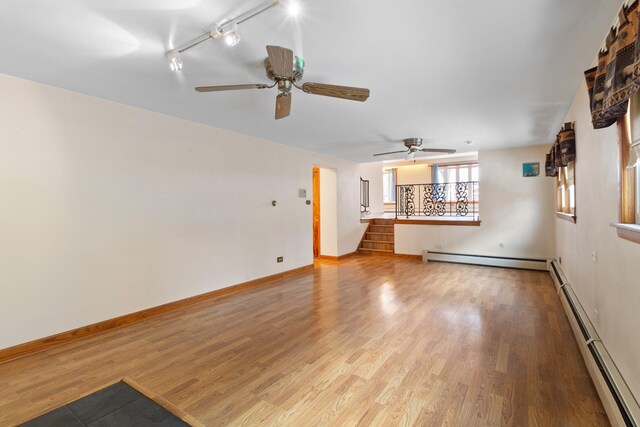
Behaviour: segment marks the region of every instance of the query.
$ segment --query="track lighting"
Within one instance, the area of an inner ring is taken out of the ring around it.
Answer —
[[[298,2],[294,0],[290,0],[287,4],[287,11],[290,16],[295,18],[299,15],[301,10],[300,6]]]
[[[233,22],[222,27],[220,31],[221,31],[222,35],[224,41],[227,46],[234,46],[239,43],[240,39],[241,39],[240,35],[238,31],[238,27],[237,23]]]
[[[170,67],[172,71],[178,71],[182,69],[183,65],[183,63],[180,57],[180,53],[179,52],[174,50],[167,53],[167,59],[168,57]]]
[[[219,24],[214,24],[213,29],[178,47],[167,52],[166,55],[169,61],[171,69],[175,71],[181,70],[183,65],[179,55],[183,52],[210,39],[223,40],[227,46],[234,46],[239,43],[241,38],[238,29],[238,25],[256,16],[281,3],[281,0],[268,0],[268,1],[233,18],[224,20]],[[299,14],[300,8],[297,2],[290,0],[287,4],[288,13],[292,16]]]

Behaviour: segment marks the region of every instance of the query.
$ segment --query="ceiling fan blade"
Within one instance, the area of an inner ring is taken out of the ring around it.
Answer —
[[[422,148],[417,150],[420,150],[418,151],[427,152],[442,153],[451,154],[456,153],[456,150],[454,149],[444,149],[426,148]]]
[[[291,95],[288,93],[281,93],[276,97],[276,101],[275,118],[276,120],[284,118],[290,115],[291,105]]]
[[[373,154],[373,156],[378,156],[392,154],[402,153],[406,153],[408,151],[404,150],[399,151],[389,152]]]
[[[207,86],[197,87],[194,89],[198,92],[205,92],[224,91],[232,90],[255,89],[262,89],[270,87],[265,84],[239,84],[237,85],[229,85],[211,86]]]
[[[272,46],[270,45],[266,47],[270,63],[273,69],[273,72],[276,78],[280,78],[289,79],[293,77],[293,52],[289,49],[278,46]]]
[[[342,86],[307,82],[302,85],[303,91],[307,93],[338,98],[363,102],[366,101],[370,94],[370,89],[344,86]]]

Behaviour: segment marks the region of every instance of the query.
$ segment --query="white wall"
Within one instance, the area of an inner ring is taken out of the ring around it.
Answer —
[[[383,180],[382,178],[383,162],[371,162],[360,164],[360,175],[362,179],[369,180],[369,210],[371,214],[378,214],[384,212],[383,195]]]
[[[427,183],[431,183],[431,166],[427,164],[416,164],[412,165],[410,164],[397,167],[397,185],[420,184]]]
[[[335,170],[324,168],[319,168],[320,176],[320,255],[338,256],[338,232],[337,228],[338,224],[337,217],[337,174]]]
[[[636,398],[640,401],[640,319],[638,312],[640,305],[640,245],[621,239],[609,224],[618,221],[618,165],[619,161],[617,129],[616,125],[600,130],[594,130],[591,124],[586,85],[583,84],[565,121],[574,121],[576,128],[577,155],[576,162],[576,224],[556,219],[557,251],[563,270],[603,341]],[[597,262],[592,261],[592,251],[597,251]]]
[[[366,225],[359,223],[359,165],[242,135],[0,74],[0,326],[0,349],[146,308],[302,266],[312,264],[312,207],[298,197],[298,189],[305,188],[310,196],[313,165],[337,170],[337,253],[342,254],[355,251]],[[284,263],[276,263],[276,256],[284,256]]]
[[[410,254],[420,254],[424,250],[469,254],[516,257],[540,258],[545,259],[554,257],[554,216],[553,212],[554,186],[553,178],[545,178],[543,169],[545,157],[550,145],[542,145],[530,147],[485,151],[479,152],[480,183],[480,226],[395,225],[395,249],[397,253]],[[522,166],[523,162],[541,162],[541,176],[522,178]]]

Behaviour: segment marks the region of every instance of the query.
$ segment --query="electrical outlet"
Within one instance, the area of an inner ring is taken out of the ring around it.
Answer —
[[[283,257],[281,256],[279,257],[277,257],[277,263],[279,263],[283,262]]]
[[[435,246],[436,249],[443,249],[443,245],[440,243],[436,243]]]
[[[592,259],[593,262],[597,263],[598,258],[598,254],[597,251],[593,250],[591,255]]]
[[[500,242],[499,245],[500,248],[504,248],[504,243]]]

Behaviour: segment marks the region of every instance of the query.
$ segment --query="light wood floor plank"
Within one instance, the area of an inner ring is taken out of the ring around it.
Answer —
[[[428,425],[441,426],[609,425],[592,384],[548,273],[440,263],[424,263],[411,259],[365,255],[344,260],[319,262],[313,271],[219,299],[206,301],[0,366],[0,425],[12,425],[32,418],[119,378],[128,377],[190,414],[205,425]]]

